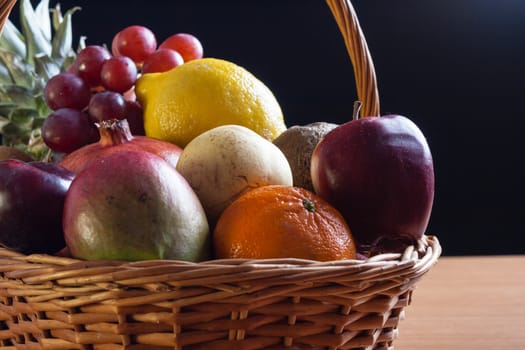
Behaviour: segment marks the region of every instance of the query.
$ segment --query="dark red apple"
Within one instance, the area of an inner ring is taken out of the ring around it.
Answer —
[[[74,174],[58,165],[44,162],[33,162],[27,163],[17,160],[11,159],[0,162],[0,244],[9,248],[26,254],[35,253],[45,253],[52,254],[62,249],[65,245],[61,222],[64,201],[66,193],[73,179]]]
[[[408,118],[398,115],[388,115],[380,117],[367,117],[353,120],[339,126],[326,135],[319,143],[313,153],[311,163],[311,175],[315,192],[336,207],[346,219],[361,249],[369,251],[389,251],[396,250],[421,238],[427,227],[431,212],[434,195],[434,174],[432,157],[427,141],[420,129]]]

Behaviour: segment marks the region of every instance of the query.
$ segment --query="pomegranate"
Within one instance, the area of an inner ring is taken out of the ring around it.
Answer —
[[[198,261],[208,259],[210,255],[210,245],[209,228],[204,209],[188,183],[174,168],[161,158],[148,152],[126,150],[109,155],[102,159],[94,160],[89,167],[77,175],[71,184],[64,203],[63,225],[65,241],[73,257],[89,260],[121,260],[174,259],[190,261]]]
[[[180,147],[172,143],[158,140],[144,136],[133,136],[130,131],[129,124],[126,119],[120,120],[113,119],[101,121],[97,125],[100,135],[100,140],[96,143],[87,145],[67,155],[61,160],[60,165],[74,173],[78,173],[85,169],[94,160],[103,158],[111,154],[127,150],[132,150],[143,151],[154,154],[161,157],[173,167],[175,167],[182,151]]]

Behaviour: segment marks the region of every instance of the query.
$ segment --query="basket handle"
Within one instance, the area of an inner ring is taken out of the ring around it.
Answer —
[[[366,116],[380,116],[380,106],[378,89],[374,65],[363,33],[358,20],[357,15],[350,1],[351,0],[325,0],[329,6],[341,32],[349,55],[353,66],[358,97],[361,103],[361,115]]]
[[[0,35],[1,33],[4,25],[7,20],[10,13],[16,2],[16,0],[0,0]]]

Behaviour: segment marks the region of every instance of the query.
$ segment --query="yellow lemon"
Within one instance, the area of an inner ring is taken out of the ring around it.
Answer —
[[[237,124],[248,128],[271,141],[281,134],[286,128],[281,108],[271,90],[247,70],[229,61],[212,58],[204,58],[190,61],[166,72],[145,74],[138,79],[135,86],[137,98],[144,108],[144,125],[147,136],[171,142],[183,148],[194,138],[204,132],[218,126],[229,124]]]

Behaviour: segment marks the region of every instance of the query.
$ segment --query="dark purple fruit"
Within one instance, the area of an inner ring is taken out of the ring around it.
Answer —
[[[351,121],[341,125],[330,132],[319,142],[313,153],[311,165],[311,176],[316,193],[333,205],[342,213],[351,229],[358,244],[376,252],[399,250],[405,245],[413,243],[422,237],[427,227],[434,197],[434,174],[432,156],[425,137],[418,127],[406,117],[395,115],[378,117],[367,117]]]
[[[8,248],[25,254],[38,253],[54,254],[65,246],[61,221],[64,201],[66,193],[74,177],[73,173],[55,164],[40,162],[33,162],[27,163],[11,159],[0,162],[0,243]]]

